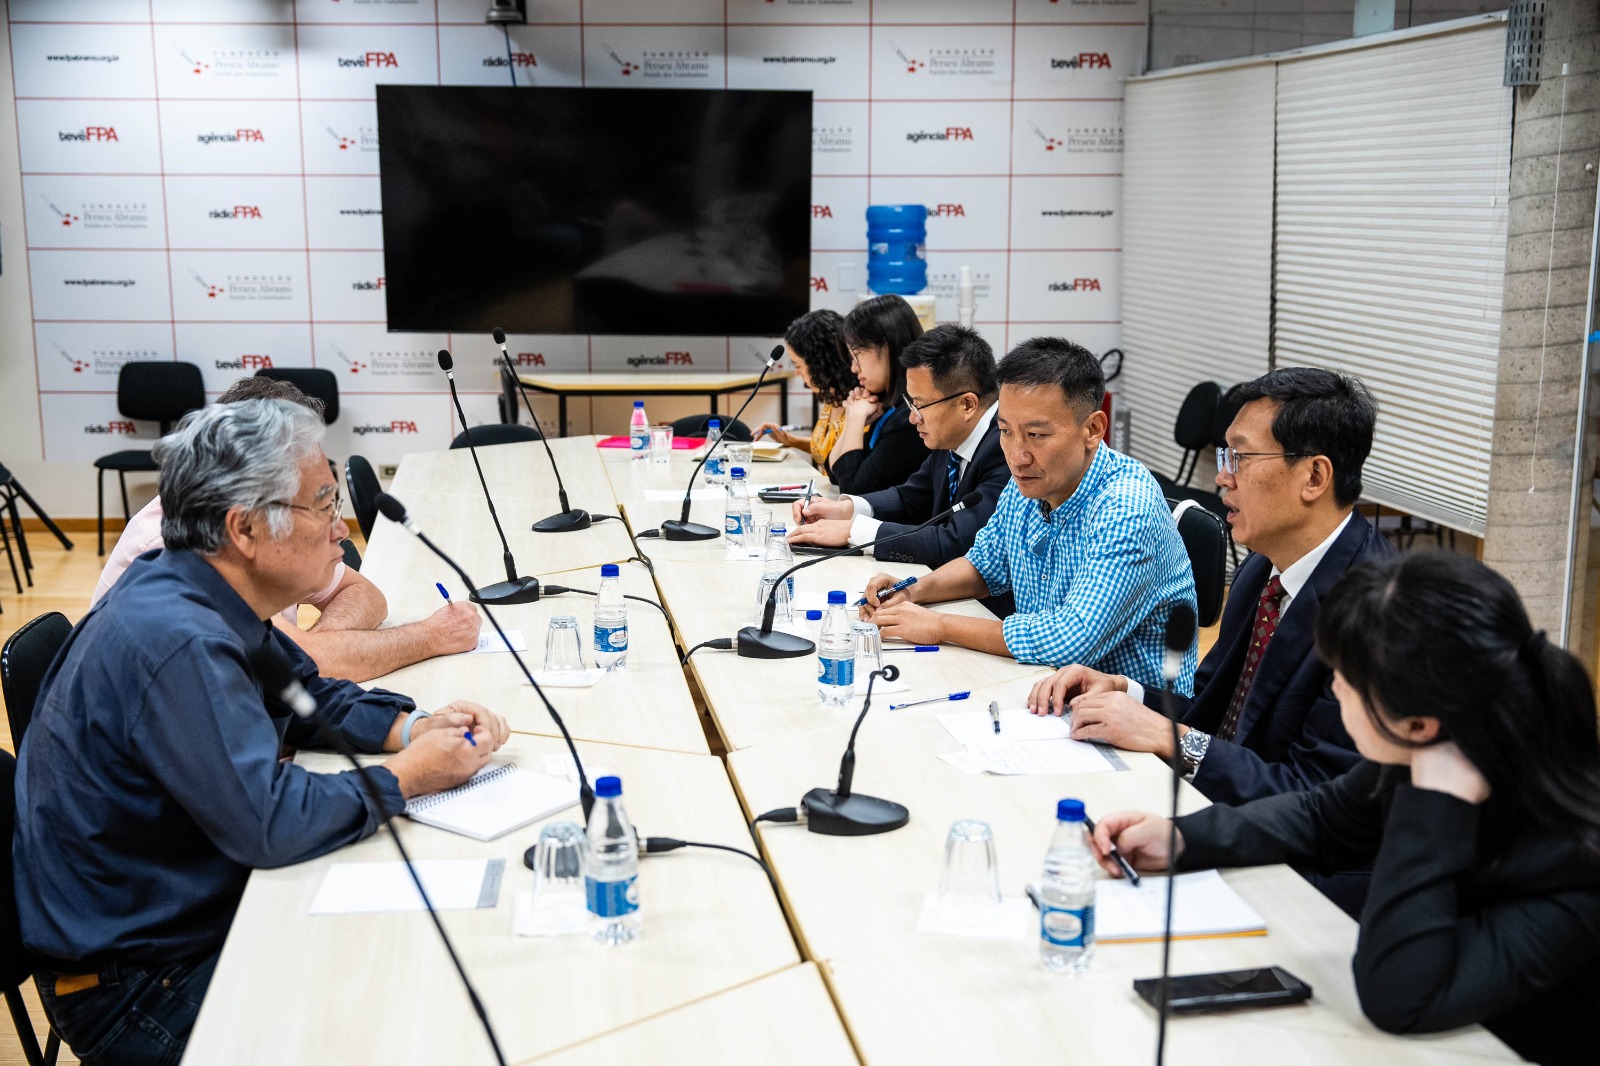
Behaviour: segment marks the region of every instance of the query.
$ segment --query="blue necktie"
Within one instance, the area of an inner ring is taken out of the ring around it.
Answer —
[[[959,455],[955,452],[951,451],[948,458],[947,479],[947,506],[951,505],[956,499],[956,494],[960,479],[960,469],[961,463]]]

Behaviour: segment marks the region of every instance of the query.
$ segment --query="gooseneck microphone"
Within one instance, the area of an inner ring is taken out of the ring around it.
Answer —
[[[833,790],[818,788],[810,790],[800,802],[810,832],[828,835],[851,836],[871,835],[891,831],[907,824],[910,811],[897,802],[852,793],[855,758],[854,746],[857,734],[869,710],[873,683],[880,676],[891,683],[899,678],[899,668],[891,664],[870,673],[862,710],[855,723],[841,761],[837,787]]]
[[[1196,616],[1187,604],[1179,603],[1170,613],[1165,633],[1162,704],[1171,727],[1173,783],[1168,847],[1167,894],[1162,941],[1162,967],[1158,1001],[1158,1040],[1156,1052],[1156,1066],[1163,1064],[1167,1022],[1169,1011],[1169,975],[1176,855],[1178,803],[1182,770],[1181,752],[1179,748],[1178,711],[1173,694],[1184,658],[1196,636]]]
[[[771,659],[797,657],[809,654],[815,649],[815,644],[806,638],[773,629],[776,604],[776,588],[795,572],[823,561],[891,542],[913,534],[960,511],[976,506],[983,497],[975,489],[962,497],[957,503],[913,528],[871,541],[864,545],[850,546],[807,559],[789,568],[774,582],[765,602],[760,627],[746,626],[737,635],[736,649],[740,656]]]
[[[505,372],[516,385],[522,396],[526,409],[545,449],[558,485],[561,512],[533,523],[532,530],[546,533],[583,530],[590,527],[593,521],[587,511],[571,508],[558,465],[529,398],[527,390],[516,373],[507,349],[505,331],[496,326],[491,333],[499,349]]]
[[[438,364],[446,374],[452,399],[465,434],[469,452],[478,475],[492,520],[503,546],[503,560],[507,580],[472,590],[470,594],[472,600],[481,604],[517,604],[535,602],[541,597],[538,578],[519,576],[511,549],[499,521],[475,448],[465,414],[460,402],[453,375],[453,358],[447,349],[439,349]],[[468,589],[474,588],[469,581]]]
[[[543,703],[566,743],[579,778],[581,807],[586,825],[593,807],[595,797],[575,747],[574,741],[563,720],[534,677],[520,653],[513,648],[498,621],[485,603],[484,614],[511,653],[518,666]],[[389,493],[379,493],[376,500],[377,508],[383,516],[400,525],[417,538],[434,554],[455,572],[467,587],[472,587],[473,581],[454,560],[429,539],[407,512],[403,504]]]
[[[344,738],[334,730],[320,713],[317,702],[294,675],[282,656],[266,640],[248,655],[253,671],[266,691],[275,695],[300,718],[311,722],[332,747],[348,760],[374,808],[380,815],[384,808],[383,798]],[[500,1066],[506,1066],[506,1060],[483,1003],[475,990],[399,835],[391,826],[390,835],[451,960]]]
[[[708,448],[693,470],[684,494],[680,518],[663,522],[660,528],[661,536],[668,540],[707,540],[721,536],[723,531],[703,524],[690,522],[689,517],[692,504],[692,488],[695,478],[711,455],[712,449]],[[763,386],[766,375],[782,360],[785,350],[783,343],[773,347],[755,385],[744,402],[728,423],[730,430]]]

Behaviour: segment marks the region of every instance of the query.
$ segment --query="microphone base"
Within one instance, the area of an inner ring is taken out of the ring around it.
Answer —
[[[807,828],[812,832],[825,835],[846,836],[874,835],[895,830],[907,824],[909,817],[908,808],[896,802],[859,794],[840,797],[835,790],[816,788],[807,793],[800,802],[807,819]]]
[[[532,530],[543,533],[550,533],[585,530],[591,527],[592,521],[590,514],[585,510],[574,509],[552,515],[533,523]]]
[[[662,523],[660,528],[663,539],[674,541],[691,541],[708,540],[722,536],[724,531],[698,523],[675,520],[669,520]]]
[[[736,649],[739,656],[768,659],[778,659],[808,656],[815,651],[816,645],[810,639],[775,630],[763,634],[757,626],[746,626],[737,633]]]
[[[541,591],[539,580],[534,577],[519,577],[513,580],[498,582],[481,588],[472,592],[469,598],[474,602],[491,605],[512,605],[536,602],[540,599]]]

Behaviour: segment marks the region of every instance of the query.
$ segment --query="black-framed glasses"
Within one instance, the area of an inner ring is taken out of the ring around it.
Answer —
[[[901,399],[910,411],[920,415],[928,409],[953,399],[969,394],[969,390],[948,395],[925,404],[918,404],[907,394],[902,394]]]
[[[1219,472],[1225,472],[1231,475],[1237,475],[1239,468],[1239,460],[1243,458],[1264,457],[1298,458],[1305,457],[1310,453],[1288,452],[1240,452],[1230,447],[1218,447],[1216,451],[1216,464]]]
[[[337,523],[342,514],[343,504],[342,489],[335,487],[335,491],[331,500],[327,504],[317,506],[296,504],[290,501],[270,501],[269,505],[286,507],[304,511],[314,515],[319,515],[324,518],[330,527]]]

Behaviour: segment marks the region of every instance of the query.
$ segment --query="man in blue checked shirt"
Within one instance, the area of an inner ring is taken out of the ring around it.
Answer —
[[[1020,343],[997,366],[1000,393],[996,423],[1012,479],[971,550],[878,605],[877,592],[897,582],[895,575],[878,574],[867,583],[863,616],[879,624],[884,635],[920,644],[948,643],[1052,666],[1078,661],[1159,688],[1167,619],[1178,603],[1195,606],[1194,576],[1159,485],[1142,465],[1104,445],[1104,380],[1098,361],[1083,347],[1057,338],[1037,338]],[[1017,611],[1002,621],[929,611],[926,604],[1006,593],[1015,594]],[[1185,657],[1177,688],[1186,695],[1191,691],[1197,656],[1192,646]]]

